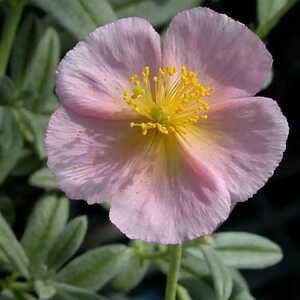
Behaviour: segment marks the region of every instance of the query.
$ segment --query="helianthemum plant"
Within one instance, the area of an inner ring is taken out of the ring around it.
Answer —
[[[122,19],[97,29],[89,35],[67,54],[58,67],[56,78],[56,90],[63,106],[54,113],[49,123],[46,140],[49,167],[55,175],[58,184],[71,199],[84,199],[91,205],[109,198],[111,206],[110,218],[128,237],[161,243],[174,244],[212,233],[220,223],[227,218],[231,208],[235,203],[246,200],[265,184],[282,158],[288,133],[288,125],[277,104],[271,99],[253,96],[261,87],[271,67],[272,57],[257,36],[240,23],[206,8],[196,8],[179,14],[173,19],[163,41],[147,21],[137,18]]]
[[[68,52],[58,67],[56,75],[56,92],[62,105],[51,117],[47,130],[46,145],[49,167],[56,177],[57,184],[72,199],[85,199],[90,205],[110,199],[110,220],[130,238],[166,244],[179,244],[185,241],[210,234],[227,218],[233,206],[238,202],[245,201],[260,189],[272,174],[282,158],[288,133],[288,123],[273,99],[252,96],[260,90],[272,64],[272,57],[258,37],[242,24],[206,8],[197,8],[179,13],[172,21],[162,41],[149,22],[139,18],[121,19],[111,24],[98,28]]]

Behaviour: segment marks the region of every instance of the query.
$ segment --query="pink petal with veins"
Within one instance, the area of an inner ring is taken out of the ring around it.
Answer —
[[[143,68],[147,65],[155,72],[160,65],[161,59],[161,53],[160,38],[158,34],[147,21],[139,18],[128,18],[126,19],[121,19],[111,24],[106,25],[97,29],[91,33],[83,40],[78,43],[72,50],[68,52],[59,65],[56,75],[56,92],[63,106],[80,115],[99,117],[107,119],[125,119],[136,115],[123,100],[123,92],[129,89],[129,77],[134,74],[141,72]]]
[[[207,120],[199,122],[198,127],[181,139],[181,144],[183,148],[189,155],[192,159],[195,166],[198,164],[200,169],[204,163],[212,170],[216,173],[218,178],[223,181],[231,197],[231,202],[245,201],[258,191],[272,175],[282,158],[285,148],[289,129],[286,119],[282,114],[280,109],[275,101],[271,99],[260,97],[251,97],[242,99],[232,99],[212,107]]]
[[[248,96],[252,96],[261,89],[272,64],[272,58],[261,40],[251,31],[244,25],[234,20],[223,14],[219,14],[207,8],[200,8],[200,7],[178,13],[178,15],[174,17],[166,33],[163,43],[163,61],[164,65],[175,65],[179,70],[183,64],[190,70],[196,73],[202,85],[212,87],[212,95],[205,100],[209,103],[225,101],[230,98]]]

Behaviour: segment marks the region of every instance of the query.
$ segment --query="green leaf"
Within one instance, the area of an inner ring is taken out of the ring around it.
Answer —
[[[119,6],[116,11],[119,18],[126,17],[136,16],[144,18],[150,21],[152,25],[158,26],[156,25],[161,25],[169,21],[174,15],[183,10],[191,8],[197,5],[200,5],[201,1],[197,0],[184,0],[186,1],[178,0],[168,0],[162,1],[146,0],[141,1],[135,1],[130,5]]]
[[[2,76],[1,78],[0,76],[0,104],[4,105],[8,105],[13,103],[13,100],[15,96],[15,86],[13,82],[10,78],[6,76]]]
[[[15,212],[13,204],[11,200],[11,199],[6,196],[0,196],[0,211],[2,215],[3,215],[6,220],[10,225],[13,224],[15,217]]]
[[[30,90],[23,90],[19,93],[17,101],[17,105],[19,108],[24,107],[30,109],[33,107],[38,98],[38,94],[36,91],[32,90],[28,89]]]
[[[53,190],[57,189],[57,185],[56,185],[54,176],[52,174],[48,168],[42,168],[34,173],[29,177],[29,181],[30,185],[34,186],[48,190]]]
[[[22,113],[20,113],[21,109],[16,109],[18,110],[14,110],[14,115],[16,119],[19,126],[20,131],[25,141],[31,144],[33,144],[35,139],[32,133],[32,131],[29,127],[27,123],[24,119],[22,115]]]
[[[38,154],[41,159],[45,158],[46,156],[44,148],[44,141],[47,123],[48,122],[49,116],[40,114],[32,113],[32,112],[28,110],[23,108],[18,110],[19,119],[23,124],[24,128],[26,128],[27,132],[29,129],[33,139],[32,143],[33,142],[36,150]]]
[[[13,293],[11,293],[13,292],[7,289],[5,289],[1,291],[0,294],[0,300],[15,300],[15,297]]]
[[[282,252],[279,246],[266,238],[253,234],[241,232],[228,232],[224,233],[218,233],[214,235],[215,242],[214,246],[218,255],[225,265],[237,268],[257,269],[271,266],[279,262],[282,258]]]
[[[257,0],[258,27],[256,33],[263,39],[269,32],[278,22],[282,16],[298,2],[298,0]]]
[[[43,102],[43,107],[40,108],[40,112],[46,114],[52,114],[60,105],[57,98],[54,94],[52,94],[45,98],[44,104]]]
[[[273,67],[269,73],[268,73],[267,77],[264,82],[262,89],[263,90],[269,87],[273,80],[274,74],[274,72]]]
[[[89,300],[108,300],[107,298],[93,293],[85,289],[76,287],[75,286],[59,283],[55,283],[56,288],[58,292],[58,295],[52,300],[82,300],[80,299]]]
[[[35,300],[38,299],[30,294],[26,293],[22,293],[21,295],[21,299],[24,300]]]
[[[87,1],[83,0],[79,1],[86,12],[94,22],[96,26],[97,27],[101,26],[105,24],[110,23],[116,20],[118,18],[117,17],[109,2],[110,1],[104,0],[100,1],[96,0],[91,0]]]
[[[230,271],[232,276],[233,282],[233,288],[232,295],[230,299],[231,300],[254,300],[250,293],[249,288],[247,283],[240,273],[240,272],[232,268]]]
[[[255,300],[255,298],[248,293],[250,292],[245,291],[241,291],[241,292],[231,298],[231,300]]]
[[[24,81],[22,88],[23,90],[28,89],[36,91],[38,93],[39,97],[38,101],[36,101],[34,108],[36,111],[40,111],[44,104],[45,99],[53,92],[54,84],[54,73],[60,57],[60,44],[58,35],[53,28],[48,28],[43,35],[39,42],[32,58],[27,68],[26,69]]]
[[[189,293],[186,288],[185,288],[182,286],[178,284],[177,287],[177,294],[178,300],[192,300],[192,299]]]
[[[53,196],[47,196],[38,201],[30,217],[22,239],[22,243],[33,265],[33,268],[39,268],[41,264],[45,262],[49,252],[52,247],[54,242],[63,229],[68,218],[69,202],[65,197],[59,198]]]
[[[125,7],[129,5],[132,5],[132,0],[109,0],[110,3],[115,10],[121,7]]]
[[[0,249],[0,269],[2,270],[6,270],[8,268],[11,272],[10,268],[11,270],[10,265],[10,263],[4,252]]]
[[[59,235],[54,243],[52,248],[48,255],[46,263],[49,269],[57,269],[61,267],[66,261],[74,255],[82,243],[86,233],[87,229],[87,220],[85,216],[81,216],[74,219],[66,226],[63,232]]]
[[[19,272],[22,275],[26,278],[29,278],[29,270],[28,272],[29,261],[24,250],[20,244],[17,240],[14,234],[6,222],[1,213],[0,214],[0,249],[4,254],[13,267],[15,271]]]
[[[200,245],[201,248],[209,266],[212,274],[215,289],[219,300],[228,300],[231,294],[233,284],[231,274],[227,268],[223,264],[216,253],[214,249],[210,246],[204,245]]]
[[[22,149],[23,145],[23,140],[19,130],[19,127],[11,110],[4,107],[0,107],[0,183],[3,181],[16,164],[21,154]]]
[[[19,95],[18,97],[21,101],[26,102],[31,102],[37,98],[38,96],[35,90],[28,89],[30,90],[22,90]]]
[[[187,289],[193,300],[217,300],[217,296],[214,290],[210,284],[207,280],[201,279],[189,278],[191,279],[185,279],[181,281],[181,284]]]
[[[10,63],[10,72],[14,81],[19,88],[22,86],[26,75],[26,70],[29,62],[31,61],[43,30],[43,27],[39,19],[33,14],[29,14],[25,19],[21,25],[16,37],[13,48]]]
[[[184,268],[184,270],[187,270],[191,274],[196,277],[201,278],[205,276],[209,276],[210,274],[210,270],[206,261],[203,256],[202,251],[192,251],[192,249],[185,249],[182,261],[182,264]]]
[[[55,294],[56,293],[56,289],[48,282],[45,282],[41,280],[35,280],[33,284],[35,292],[36,292],[39,298],[39,299],[44,300],[52,298]]]
[[[145,260],[141,258],[136,249],[132,248],[128,250],[128,258],[126,262],[123,267],[123,270],[116,276],[112,282],[113,287],[118,291],[123,292],[127,292],[135,287],[141,282],[145,275],[148,269],[150,264],[150,260]]]
[[[24,1],[22,0],[0,0],[0,4],[2,2],[4,2],[8,5],[12,7],[16,6],[19,2]]]
[[[72,261],[55,276],[55,280],[63,282],[72,285],[89,289],[90,290],[98,290],[121,271],[128,258],[129,252],[127,247],[123,245],[113,245],[101,247],[91,250]]]
[[[249,288],[247,283],[243,277],[240,272],[235,269],[231,268],[230,270],[232,277],[234,286],[233,287],[233,293],[239,293],[242,291],[248,291],[249,293]]]
[[[25,148],[23,148],[22,153],[17,163],[11,173],[12,176],[25,176],[30,174],[37,170],[41,165],[41,163],[37,156],[33,153],[31,149]]]
[[[210,275],[210,271],[207,263],[205,260],[201,250],[199,249],[199,245],[204,243],[194,240],[184,244],[183,251],[181,266],[179,278],[181,279],[198,278],[202,278]],[[163,256],[160,258],[153,261],[164,274],[168,274],[169,266],[169,256]]]
[[[210,275],[210,271],[208,266],[201,252],[201,258],[197,255],[195,255],[189,251],[185,251],[183,255],[182,260],[179,278],[181,279],[185,279],[193,277],[199,278],[203,278],[204,276],[208,276]],[[166,256],[159,259],[155,259],[154,262],[158,267],[164,274],[168,274],[169,266],[169,258],[170,257]]]
[[[76,45],[77,41],[73,34],[72,34],[58,23],[58,21],[52,16],[48,14],[46,14],[43,19],[43,23],[47,26],[54,27],[59,35],[61,46],[61,53],[65,53],[71,49]]]
[[[90,32],[94,30],[95,28],[105,24],[106,23],[116,20],[116,17],[108,1],[104,0],[99,1],[97,0],[88,0],[90,1],[82,0],[30,0],[31,3],[46,11],[51,15],[65,28],[76,37],[80,39]]]

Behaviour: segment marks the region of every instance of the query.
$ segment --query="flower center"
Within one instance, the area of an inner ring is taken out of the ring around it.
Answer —
[[[157,130],[163,134],[168,134],[174,132],[184,134],[189,125],[197,123],[199,119],[207,119],[207,112],[209,109],[208,103],[204,101],[203,97],[210,95],[211,88],[205,87],[198,82],[196,73],[186,70],[186,66],[182,66],[180,74],[176,74],[177,72],[175,68],[169,65],[165,69],[159,68],[157,75],[152,78],[153,82],[149,81],[149,73],[150,69],[147,65],[143,70],[140,77],[138,75],[134,75],[129,78],[132,85],[132,92],[124,92],[123,98],[127,104],[131,106],[133,110],[140,114],[143,120],[140,122],[130,122],[130,127],[140,127],[143,135],[147,135],[149,130]]]

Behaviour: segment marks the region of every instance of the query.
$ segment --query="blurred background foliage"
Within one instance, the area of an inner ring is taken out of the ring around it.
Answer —
[[[16,290],[25,288],[24,293],[16,293],[11,296],[9,291],[0,296],[6,299],[102,299],[91,292],[103,288],[103,294],[113,297],[110,291],[115,290],[114,299],[126,299],[115,292],[129,292],[130,299],[161,299],[165,281],[158,269],[165,272],[168,266],[166,251],[149,244],[133,242],[126,246],[127,240],[109,223],[106,210],[100,206],[90,207],[81,201],[73,201],[68,204],[45,165],[44,136],[49,115],[60,105],[54,93],[54,73],[59,60],[80,39],[95,28],[122,17],[139,16],[148,19],[162,35],[172,17],[181,10],[203,5],[230,16],[247,25],[263,39],[274,58],[274,66],[260,94],[275,99],[289,120],[291,130],[284,159],[274,176],[261,191],[245,204],[235,208],[231,217],[222,227],[223,231],[241,230],[261,234],[270,238],[282,246],[285,257],[279,265],[260,271],[242,271],[250,285],[252,297],[245,282],[234,267],[241,269],[262,268],[273,264],[281,258],[280,250],[272,243],[255,236],[216,236],[213,241],[201,241],[196,245],[186,245],[182,276],[178,293],[179,299],[196,299],[228,299],[230,292],[232,300],[261,299],[298,299],[298,283],[300,279],[300,240],[298,230],[300,215],[299,193],[297,186],[300,172],[299,143],[299,118],[297,106],[298,86],[300,71],[300,6],[297,0],[256,0],[247,1],[215,0],[12,0],[0,0],[0,210],[5,219],[0,218],[0,256],[1,277],[6,278],[0,287],[12,287],[17,278],[10,268],[16,269],[22,280]],[[76,266],[97,264],[98,259],[100,264],[85,283],[84,275],[73,276]],[[231,249],[241,249],[238,255],[239,261],[230,261]],[[78,254],[85,253],[61,270],[61,268],[79,250]],[[248,249],[254,243],[259,253]],[[213,274],[223,274],[223,279],[215,279]],[[209,262],[222,259],[217,267]],[[1,253],[12,253],[9,261]],[[23,284],[30,277],[30,289]],[[62,245],[57,242],[65,239],[70,242]],[[213,286],[218,281],[223,282],[224,286]],[[86,218],[77,216],[88,215],[89,223],[88,229]],[[69,213],[73,220],[66,224]],[[213,247],[216,251],[207,251],[206,247]],[[255,259],[259,260],[256,267],[253,263]],[[145,275],[142,285],[136,288]],[[221,256],[219,247],[225,251]],[[104,245],[119,242],[124,244]],[[243,244],[235,244],[241,239]],[[255,258],[249,256],[253,251]],[[12,226],[14,234],[7,224]],[[208,264],[203,264],[204,257]]]

